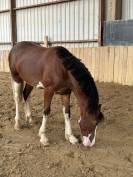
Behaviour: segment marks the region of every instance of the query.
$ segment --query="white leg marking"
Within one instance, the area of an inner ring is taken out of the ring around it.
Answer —
[[[70,143],[74,144],[78,143],[78,139],[73,135],[71,125],[70,118],[68,113],[65,113],[65,107],[63,107],[63,113],[65,121],[65,137],[68,141],[69,140]]]
[[[33,119],[32,119],[30,107],[29,102],[29,98],[28,98],[25,103],[25,114],[27,123],[33,124],[31,123],[33,123]]]
[[[17,130],[19,130],[21,126],[20,125],[20,110],[19,105],[22,98],[21,92],[22,86],[22,84],[20,83],[18,83],[14,81],[12,81],[12,84],[14,97],[16,108],[15,124],[14,128]]]
[[[37,88],[44,88],[42,81],[41,83],[40,81],[36,87]]]
[[[45,146],[49,145],[49,142],[47,137],[46,136],[46,127],[48,116],[44,115],[43,116],[42,124],[39,130],[40,142]]]

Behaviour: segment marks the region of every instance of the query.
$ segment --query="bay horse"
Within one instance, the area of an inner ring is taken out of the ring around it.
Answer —
[[[9,65],[11,73],[13,91],[16,108],[15,124],[14,128],[18,131],[21,127],[20,120],[20,102],[24,97],[25,107],[25,111],[26,119],[30,124],[33,121],[28,101],[32,89],[40,83],[44,86],[44,109],[42,122],[41,126],[39,130],[40,142],[45,146],[49,144],[49,141],[46,135],[46,126],[49,114],[50,114],[50,107],[53,95],[56,94],[60,94],[62,99],[64,119],[65,119],[65,137],[70,143],[75,144],[79,141],[73,134],[71,126],[70,117],[70,96],[72,91],[73,91],[78,101],[80,110],[80,115],[79,124],[82,136],[83,144],[85,146],[92,146],[95,144],[96,130],[98,123],[102,120],[103,116],[99,102],[99,98],[97,89],[93,78],[88,70],[83,63],[69,52],[68,50],[63,47],[57,46],[58,47],[45,48],[38,44],[33,42],[28,42],[24,41],[16,44],[11,50],[9,54]]]

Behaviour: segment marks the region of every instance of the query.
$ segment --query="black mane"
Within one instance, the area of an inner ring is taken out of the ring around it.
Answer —
[[[89,102],[90,111],[93,112],[94,112],[98,109],[99,99],[98,93],[94,80],[91,75],[90,73],[83,63],[69,52],[68,50],[62,47],[57,47],[57,54],[63,61],[63,65],[64,63],[65,68],[71,72],[73,76],[78,82],[82,91],[88,96],[90,101]]]

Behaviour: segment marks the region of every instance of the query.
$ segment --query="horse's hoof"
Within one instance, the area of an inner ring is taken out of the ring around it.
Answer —
[[[77,144],[78,143],[78,139],[74,136],[72,134],[69,138],[69,142],[72,144]]]
[[[40,143],[44,146],[49,146],[49,141],[47,137],[43,134],[40,133],[38,134],[40,138]]]
[[[44,146],[46,147],[50,145],[49,142],[50,141],[44,141],[40,139],[40,143]]]
[[[15,124],[14,127],[15,130],[17,131],[21,130],[21,125],[19,124]]]
[[[32,127],[35,123],[35,122],[31,117],[29,120],[29,123]]]
[[[77,138],[73,135],[65,135],[65,137],[68,141],[69,140],[70,143],[73,144],[77,144],[79,142]]]
[[[30,126],[34,125],[35,122],[34,121],[31,117],[26,117],[26,124],[28,125],[29,123]]]

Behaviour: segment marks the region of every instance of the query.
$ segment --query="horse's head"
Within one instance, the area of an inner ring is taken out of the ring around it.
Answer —
[[[84,117],[81,117],[79,121],[79,124],[82,136],[83,136],[83,145],[86,146],[92,147],[95,143],[96,135],[96,131],[98,123],[101,122],[101,121],[103,118],[104,117],[101,111],[101,104],[100,106],[99,104],[98,109],[95,113],[85,112]]]

